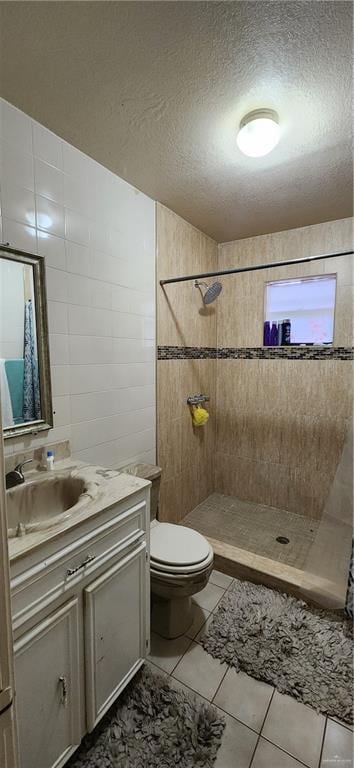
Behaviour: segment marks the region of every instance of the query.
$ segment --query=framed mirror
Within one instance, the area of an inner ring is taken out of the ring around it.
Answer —
[[[5,438],[46,430],[53,426],[53,417],[50,372],[48,327],[44,261],[42,257],[4,246],[0,246],[0,385],[2,410],[3,432]]]

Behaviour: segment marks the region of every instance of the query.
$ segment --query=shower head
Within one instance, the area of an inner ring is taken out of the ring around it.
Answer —
[[[207,283],[195,281],[195,287],[198,287],[202,294],[203,302],[206,306],[207,305],[211,304],[220,294],[222,290],[222,285],[218,282],[212,283],[209,287]],[[205,286],[207,288],[204,292],[201,290],[201,286]]]

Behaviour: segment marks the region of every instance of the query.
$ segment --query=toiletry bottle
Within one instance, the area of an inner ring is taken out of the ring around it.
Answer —
[[[279,321],[278,324],[278,345],[281,346],[282,346],[283,343],[282,338],[282,321]]]
[[[273,321],[270,334],[270,346],[277,346],[278,344],[278,332],[277,323]]]
[[[291,343],[291,320],[289,319],[285,319],[282,324],[282,341],[283,345],[290,345]]]
[[[263,346],[269,346],[270,344],[270,323],[269,321],[265,321],[264,324]]]
[[[47,451],[46,460],[46,465],[47,471],[52,471],[54,468],[54,452],[50,450]]]

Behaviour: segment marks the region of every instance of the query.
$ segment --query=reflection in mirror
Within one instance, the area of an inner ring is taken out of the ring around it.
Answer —
[[[33,431],[51,426],[50,388],[47,332],[43,261],[38,257],[1,247],[0,254],[0,383],[3,427],[7,436],[20,432]]]
[[[35,304],[32,265],[1,259],[0,267],[0,365],[3,423],[3,427],[9,427],[24,422],[39,420],[41,415],[35,311]]]

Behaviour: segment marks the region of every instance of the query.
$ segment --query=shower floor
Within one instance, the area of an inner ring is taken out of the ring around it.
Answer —
[[[182,524],[195,529],[208,538],[255,554],[300,570],[306,570],[307,559],[310,548],[314,541],[319,523],[307,517],[281,509],[265,506],[217,493],[214,493],[183,518]],[[279,536],[288,538],[289,543],[280,543],[276,540]]]

